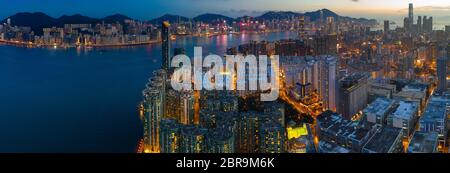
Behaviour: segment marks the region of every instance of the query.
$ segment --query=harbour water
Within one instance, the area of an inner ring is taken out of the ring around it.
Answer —
[[[157,44],[150,45],[120,48],[107,48],[86,50],[75,49],[28,48],[0,45],[0,152],[25,152],[40,153],[44,152],[57,153],[87,153],[110,152],[121,153],[134,152],[138,141],[142,135],[142,125],[137,114],[137,105],[142,99],[142,91],[153,70],[159,68],[161,63],[161,46]],[[254,40],[258,41],[265,40],[270,41],[297,37],[297,34],[289,32],[280,33],[228,35],[209,37],[181,37],[172,42],[172,48],[186,48],[188,56],[193,56],[194,46],[202,46],[204,54],[224,54],[227,48]]]

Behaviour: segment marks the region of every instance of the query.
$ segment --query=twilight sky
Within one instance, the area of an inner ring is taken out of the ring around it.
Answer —
[[[0,18],[4,18],[19,12],[43,12],[57,18],[63,14],[81,14],[96,17],[101,17],[112,14],[121,13],[137,19],[150,19],[167,13],[184,15],[190,17],[203,13],[218,13],[228,15],[234,17],[245,15],[258,15],[268,10],[296,11],[300,12],[307,11],[311,11],[323,8],[327,8],[341,15],[360,17],[376,18],[376,19],[405,16],[407,12],[408,3],[414,3],[416,15],[433,15],[437,17],[441,17],[450,18],[450,0],[0,0]]]

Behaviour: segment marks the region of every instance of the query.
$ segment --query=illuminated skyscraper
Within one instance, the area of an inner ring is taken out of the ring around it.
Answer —
[[[162,119],[160,122],[160,143],[161,153],[177,153],[179,152],[180,138],[180,131],[181,127],[179,123],[176,122],[176,120],[170,119]]]
[[[320,97],[323,101],[323,105],[324,109],[332,110],[335,111],[337,106],[336,102],[337,88],[337,60],[335,57],[331,56],[323,56],[321,57],[320,66],[320,81],[319,79],[320,84],[319,93]]]
[[[298,36],[299,34],[299,39],[302,39],[300,40],[305,41],[306,37],[305,24],[305,16],[301,16],[300,18],[299,25],[300,25],[299,27],[299,31]]]
[[[234,153],[235,151],[234,134],[230,131],[226,129],[222,128],[217,128],[210,130],[206,137],[207,145],[207,152],[210,153]]]
[[[203,128],[198,127],[191,125],[187,125],[189,126],[184,126],[181,130],[181,132],[180,153],[206,153],[206,142],[205,137],[207,133],[208,130]]]
[[[282,126],[284,127],[285,125],[285,104],[277,101],[273,101],[275,102],[264,102],[264,113],[270,117],[270,118],[278,123]]]
[[[284,145],[286,136],[284,127],[280,124],[274,121],[267,121],[262,124],[259,130],[260,130],[260,141],[259,152],[264,153],[283,153],[284,151]]]
[[[153,77],[150,79],[146,89],[143,91],[144,99],[143,105],[144,115],[144,140],[146,148],[144,149],[150,152],[160,152],[160,144],[159,139],[160,141],[159,134],[160,128],[159,123],[164,114],[165,110],[165,101],[166,79],[166,74],[165,70],[158,70],[153,73]]]
[[[324,23],[324,14],[323,10],[320,10],[320,18],[319,19],[320,25],[323,25]]]
[[[194,106],[195,102],[194,98],[193,93],[192,91],[188,92],[183,92],[181,96],[180,105],[181,110],[180,117],[180,122],[185,125],[194,124]]]
[[[225,112],[236,111],[238,110],[238,97],[234,91],[228,91],[222,90],[224,91],[201,91],[200,104],[202,110],[213,111],[221,111]]]
[[[162,38],[162,68],[167,71],[169,70],[170,66],[170,58],[171,60],[170,51],[170,24],[168,21],[164,21],[162,24],[162,28],[161,32]]]
[[[336,34],[337,30],[337,27],[335,22],[335,18],[333,17],[327,17],[326,32],[328,34]]]
[[[414,11],[413,4],[414,3],[410,3],[409,6],[408,17],[411,27],[414,21],[414,16],[413,9]]]
[[[167,98],[166,107],[170,108],[171,109],[166,109],[166,114],[165,114],[168,118],[172,118],[178,120],[181,124],[188,125],[194,124],[194,111],[195,101],[193,91],[181,91],[169,90],[167,94]]]
[[[238,121],[237,127],[236,144],[236,148],[237,152],[242,153],[256,153],[259,151],[260,139],[260,133],[259,135],[260,125],[268,118],[263,113],[254,111],[249,111],[247,112],[242,112]]]
[[[411,32],[415,30],[416,30],[418,29],[414,28],[414,15],[413,10],[414,10],[412,2],[411,4],[410,2],[408,12],[408,16],[404,18],[404,27],[406,31]]]

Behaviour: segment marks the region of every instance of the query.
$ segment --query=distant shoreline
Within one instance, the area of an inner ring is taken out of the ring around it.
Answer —
[[[0,40],[0,44],[8,45],[12,46],[32,48],[43,48],[64,49],[81,48],[85,49],[102,48],[121,48],[146,45],[150,45],[160,43],[162,42],[159,40],[155,40],[139,43],[114,44],[101,44],[86,46],[85,45],[81,46],[72,45],[70,46],[61,45],[45,44],[38,44],[30,42],[11,41],[5,40]],[[271,33],[293,32],[296,32],[294,31],[280,31],[276,30],[278,31],[255,32],[232,33],[225,34],[221,34],[199,35],[179,35],[173,34],[177,37],[200,37],[198,38],[213,37],[227,35],[245,35],[243,34],[255,35]]]
[[[26,46],[30,48],[54,48],[58,49],[63,48],[75,48],[79,47],[84,48],[94,48],[109,47],[113,48],[114,47],[121,47],[134,46],[145,45],[159,43],[162,41],[154,40],[156,41],[151,41],[139,43],[116,44],[101,44],[86,46],[78,46],[74,45],[68,46],[61,45],[45,44],[39,44],[28,42],[10,41],[4,40],[0,40],[0,43],[7,45],[16,46]]]

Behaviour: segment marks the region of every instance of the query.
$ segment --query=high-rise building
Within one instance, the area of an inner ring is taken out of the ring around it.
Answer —
[[[273,101],[275,102],[264,102],[264,112],[265,114],[270,116],[270,118],[280,124],[284,127],[285,125],[285,104],[277,101]]]
[[[194,92],[192,91],[181,91],[169,90],[166,97],[166,107],[170,108],[171,109],[166,109],[166,113],[165,116],[169,118],[172,118],[177,120],[182,124],[187,125],[194,124],[194,117],[195,113],[194,111],[195,103]]]
[[[428,17],[426,16],[423,17],[422,28],[423,32],[429,33],[432,32],[433,28],[433,17],[426,18]]]
[[[335,34],[330,34],[326,35],[316,35],[314,38],[314,51],[315,55],[336,55],[338,51],[337,48],[337,35]]]
[[[9,17],[7,20],[7,25],[10,26],[11,26],[11,19]]]
[[[177,123],[177,121],[173,119],[162,119],[160,122],[160,143],[161,153],[177,153],[179,152],[180,138],[180,133],[181,127],[179,123]]]
[[[284,151],[284,145],[286,136],[284,127],[279,123],[275,121],[271,120],[270,121],[264,122],[261,126],[259,130],[260,132],[260,147],[259,152],[264,153],[283,153]]]
[[[184,126],[181,130],[180,152],[181,153],[206,153],[206,141],[205,137],[207,133],[207,129],[191,125],[187,125],[189,126]]]
[[[320,10],[320,18],[319,19],[320,25],[323,25],[324,23],[324,12],[323,11],[325,10]]]
[[[242,112],[239,118],[237,125],[236,144],[236,148],[237,152],[244,153],[258,153],[260,148],[259,149],[260,141],[260,130],[261,124],[265,122],[268,118],[264,113],[253,111],[250,111],[246,112]]]
[[[330,16],[331,17],[327,17],[326,33],[329,34],[338,34],[336,33],[337,28],[335,27],[337,27],[335,22],[335,18]]]
[[[422,16],[418,16],[417,23],[417,29],[418,33],[422,33],[423,29],[422,20]]]
[[[409,5],[408,16],[410,23],[410,25],[412,25],[414,20],[414,16],[413,9],[414,11],[413,4],[414,3],[410,3]]]
[[[323,102],[323,105],[324,109],[336,111],[337,103],[336,105],[337,99],[336,97],[337,93],[337,60],[335,57],[331,56],[323,56],[321,61],[319,62],[321,63],[320,68],[320,81],[319,79],[320,84],[319,93],[320,97]]]
[[[149,81],[146,88],[143,92],[144,98],[143,106],[144,114],[144,134],[145,150],[149,152],[160,152],[159,131],[160,133],[160,122],[161,118],[163,118],[165,110],[165,106],[166,74],[165,70],[158,70],[153,73],[153,77]]]
[[[203,110],[211,112],[218,111],[227,112],[231,112],[238,111],[238,96],[232,91],[201,91],[200,102],[200,106],[201,110]]]
[[[368,94],[368,86],[369,74],[363,73],[356,73],[346,77],[339,81],[339,102],[337,112],[341,113],[343,117],[349,120],[367,106]]]
[[[384,23],[384,32],[387,33],[390,31],[390,21],[389,20],[385,20]]]
[[[445,92],[447,89],[447,58],[444,52],[444,54],[440,56],[437,60],[437,68],[438,86],[437,91],[440,92]]]
[[[413,31],[414,19],[413,9],[413,5],[411,2],[409,5],[408,13],[408,17],[405,17],[404,20],[404,26],[405,30],[409,32]]]
[[[404,19],[404,23],[403,28],[407,31],[409,32],[411,30],[410,26],[410,22],[409,18],[405,17]]]
[[[186,125],[193,124],[194,124],[194,108],[195,102],[194,98],[193,93],[192,91],[188,92],[183,92],[181,96],[180,103],[181,101],[180,106],[181,111],[180,113],[180,117],[179,119],[181,123]]]
[[[450,58],[450,41],[449,39],[446,50],[447,52],[447,58]],[[446,67],[450,69],[450,66],[448,66]],[[449,65],[450,65],[449,61],[447,61]]]
[[[230,130],[223,128],[216,128],[209,131],[206,138],[207,152],[210,153],[234,153],[235,151],[235,140],[234,135]]]
[[[300,40],[305,41],[306,37],[305,24],[305,16],[301,16],[299,20],[299,31],[298,35]]]
[[[164,21],[162,24],[162,28],[161,32],[162,38],[162,68],[167,71],[170,69],[170,58],[171,60],[170,51],[170,24],[168,21]]]
[[[413,20],[414,18],[414,10],[413,12],[414,8],[412,3],[409,3],[408,14],[409,19]]]

